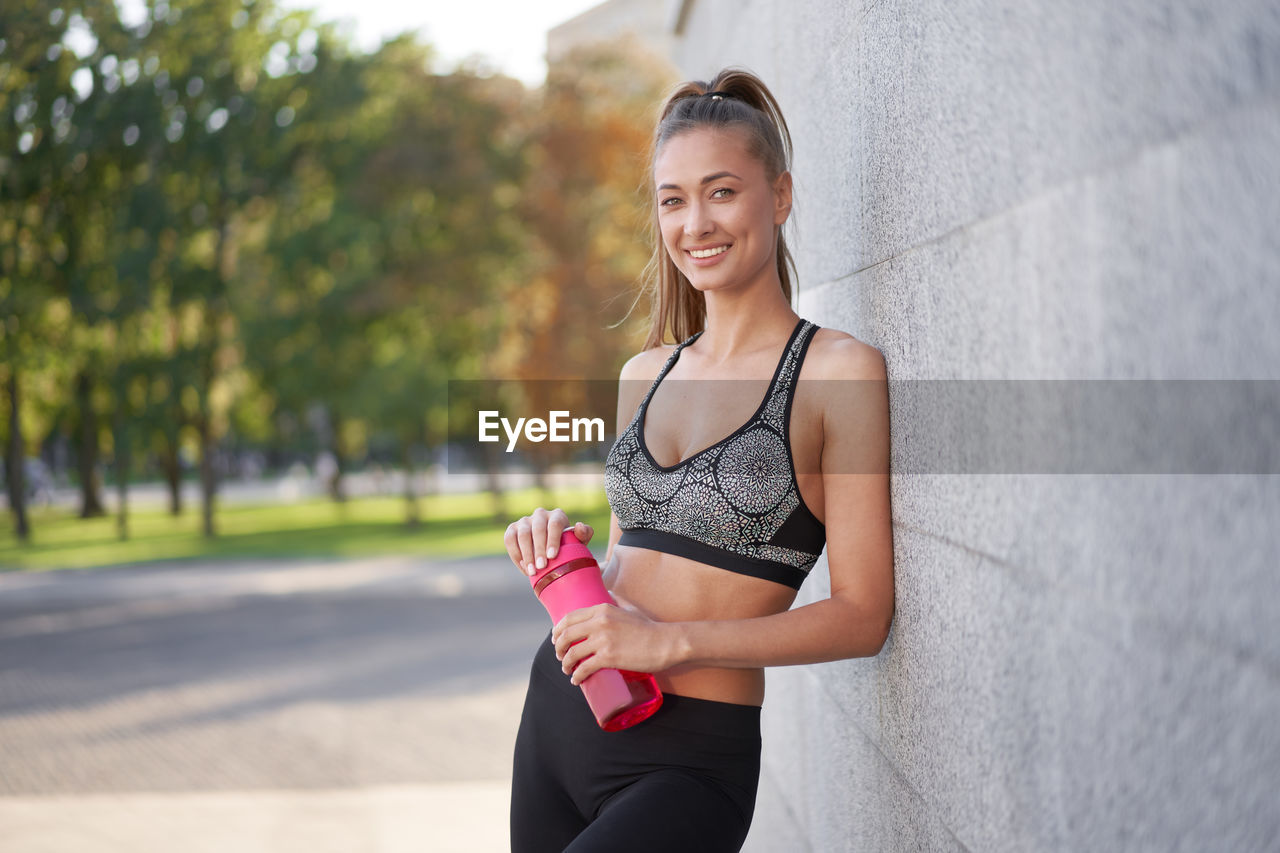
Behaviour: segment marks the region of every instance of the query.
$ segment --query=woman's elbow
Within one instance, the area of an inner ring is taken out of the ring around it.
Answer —
[[[853,605],[851,615],[851,629],[848,633],[848,645],[845,657],[851,658],[864,657],[873,657],[879,654],[885,645],[891,630],[894,614],[893,602],[889,601],[886,605],[873,607]]]
[[[872,646],[867,656],[872,657],[879,654],[887,642],[891,630],[894,613],[892,603],[876,622],[875,629],[872,634]]]
[[[886,643],[890,634],[895,615],[896,603],[896,597],[891,586],[887,594],[878,606],[875,623],[877,629],[875,633],[875,647],[872,655],[878,655]]]

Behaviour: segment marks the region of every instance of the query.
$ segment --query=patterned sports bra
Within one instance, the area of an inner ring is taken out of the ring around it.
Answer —
[[[701,335],[701,331],[676,347],[653,383],[633,419],[615,441],[605,461],[605,486],[608,500],[623,532],[619,544],[679,555],[709,565],[799,588],[815,563],[825,543],[825,529],[800,497],[789,440],[789,423],[796,382],[805,353],[818,326],[802,319],[793,331],[765,395],[755,414],[732,434],[672,466],[660,466],[653,458],[644,442],[645,415],[651,398],[684,349]]]

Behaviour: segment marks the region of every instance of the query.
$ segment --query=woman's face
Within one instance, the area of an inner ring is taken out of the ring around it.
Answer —
[[[658,220],[665,248],[673,261],[696,289],[704,292],[751,285],[765,278],[776,284],[776,228],[785,222],[791,207],[791,176],[786,171],[770,182],[762,162],[749,152],[742,130],[701,128],[687,131],[667,140],[656,159],[654,172]]]

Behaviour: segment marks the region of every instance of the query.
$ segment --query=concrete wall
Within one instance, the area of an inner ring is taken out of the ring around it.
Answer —
[[[1081,0],[1077,2],[692,0],[675,14],[676,60],[687,76],[705,78],[726,64],[746,65],[764,76],[779,97],[796,139],[796,241],[802,314],[853,333],[884,351],[892,378],[1280,379],[1280,7],[1272,0]],[[898,607],[891,639],[879,658],[771,671],[766,706],[765,774],[749,851],[940,850],[1274,850],[1280,841],[1280,476],[898,475],[893,482]],[[802,594],[802,603],[828,594],[825,562]]]

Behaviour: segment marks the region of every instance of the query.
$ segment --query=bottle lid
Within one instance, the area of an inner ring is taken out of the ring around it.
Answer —
[[[554,558],[548,560],[546,567],[529,578],[535,594],[540,594],[545,587],[556,580],[574,571],[592,566],[599,567],[597,562],[586,545],[579,540],[571,528],[563,532],[560,546]]]

